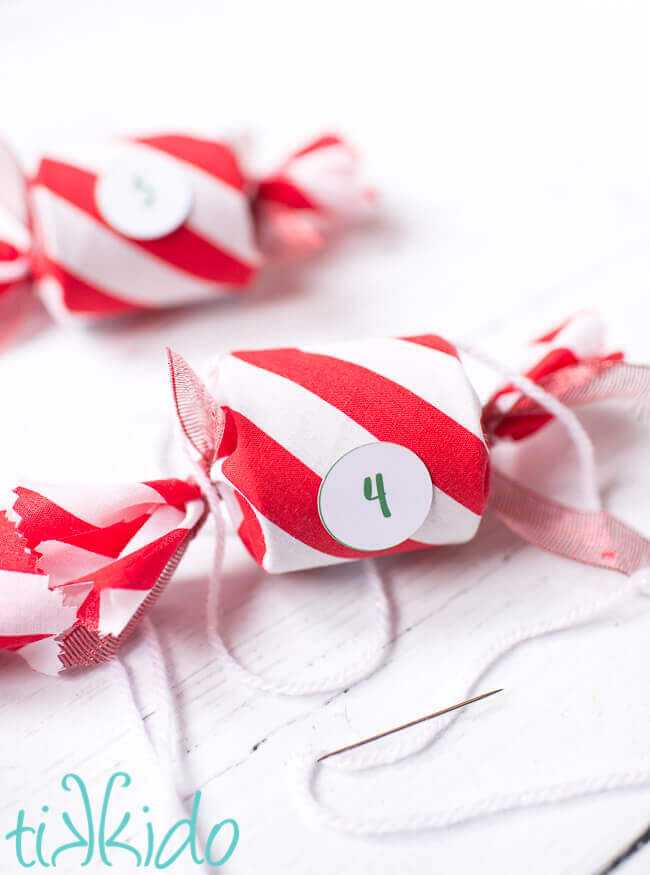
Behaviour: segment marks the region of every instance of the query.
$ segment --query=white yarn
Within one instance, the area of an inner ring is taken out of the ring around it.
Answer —
[[[330,809],[326,809],[316,800],[314,786],[318,765],[312,757],[299,765],[298,784],[302,791],[300,800],[307,810],[321,824],[353,835],[376,836],[419,832],[447,827],[478,818],[573,800],[585,796],[650,785],[650,761],[636,768],[614,773],[591,776],[578,780],[480,798],[431,812],[414,813],[402,818],[394,816],[340,815]]]
[[[460,688],[459,698],[466,699],[474,695],[480,682],[503,657],[520,645],[538,638],[587,623],[626,599],[630,594],[640,589],[641,581],[636,575],[612,593],[604,597],[574,608],[555,617],[516,627],[488,647],[478,661],[478,667]],[[462,713],[458,710],[407,732],[399,733],[390,749],[371,745],[342,754],[331,760],[331,767],[346,770],[361,770],[395,763],[418,753],[433,743],[456,721]]]
[[[584,778],[580,780],[485,797],[432,812],[402,816],[342,815],[323,807],[316,795],[316,780],[321,768],[345,771],[355,771],[393,764],[418,753],[436,741],[462,715],[460,709],[421,727],[399,733],[393,745],[353,749],[319,764],[318,757],[327,752],[312,753],[298,762],[301,799],[312,815],[326,825],[344,832],[360,835],[382,835],[413,832],[444,827],[485,816],[574,799],[582,796],[640,786],[650,785],[650,761],[632,769]],[[635,591],[650,596],[650,569],[641,569],[612,594],[571,610],[555,618],[518,627],[492,645],[479,661],[474,677],[464,688],[463,699],[471,697],[482,679],[507,654],[523,643],[588,622],[617,605]]]
[[[513,372],[483,352],[463,344],[455,344],[459,350],[481,362],[494,371],[503,375],[509,383],[520,389],[522,393],[536,401],[557,419],[567,431],[577,453],[581,477],[582,492],[587,509],[600,510],[602,506],[597,486],[595,455],[592,441],[576,414],[554,396],[525,376]]]
[[[645,401],[636,402],[632,408],[632,414],[637,421],[644,425],[650,425],[650,402],[643,400]]]
[[[142,742],[143,751],[149,760],[149,766],[154,773],[161,773],[163,784],[169,791],[167,801],[175,820],[187,817],[187,813],[177,785],[177,779],[174,767],[174,759],[170,754],[172,747],[169,736],[165,740],[167,747],[163,747],[154,743],[153,736],[148,733],[138,705],[136,700],[134,687],[128,670],[122,658],[119,654],[111,661],[114,668],[114,677],[117,684],[122,687],[128,700],[127,716],[134,732],[138,734]]]
[[[149,761],[148,765],[152,772],[160,774],[162,787],[167,791],[163,802],[169,810],[164,822],[173,823],[188,818],[189,813],[179,787],[173,716],[175,712],[175,705],[158,636],[152,621],[147,617],[143,623],[145,627],[145,643],[151,654],[153,666],[156,673],[157,713],[161,713],[164,730],[161,740],[155,742],[154,737],[147,732],[135,695],[134,686],[131,677],[122,657],[118,654],[113,660],[115,680],[123,689],[128,700],[127,716],[135,733],[140,736],[144,753]],[[213,872],[214,868],[205,860],[198,869],[208,872]]]
[[[154,689],[157,706],[156,713],[159,718],[157,722],[158,732],[158,738],[154,746],[166,756],[172,768],[177,759],[176,740],[177,736],[176,727],[176,705],[173,692],[165,665],[165,661],[159,637],[154,624],[149,615],[143,619],[141,626],[144,644],[149,652],[154,676]]]
[[[238,679],[259,690],[281,695],[298,696],[335,691],[346,689],[369,677],[381,667],[386,660],[393,637],[393,629],[391,605],[384,583],[373,560],[364,560],[364,566],[370,590],[372,594],[377,616],[375,641],[356,656],[353,661],[338,670],[317,678],[303,676],[284,681],[275,681],[250,671],[241,664],[227,647],[221,632],[221,599],[222,573],[225,539],[225,521],[217,488],[200,465],[193,461],[193,470],[209,506],[216,528],[216,543],[213,565],[208,584],[206,608],[208,638],[217,655],[220,665]]]

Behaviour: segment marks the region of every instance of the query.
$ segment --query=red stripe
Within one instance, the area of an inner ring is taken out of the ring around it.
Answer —
[[[380,440],[398,443],[414,451],[426,465],[436,486],[465,507],[479,515],[483,512],[487,499],[488,452],[483,442],[453,419],[400,385],[361,366],[333,357],[292,349],[234,352],[235,357],[288,379],[316,395],[348,416]]]
[[[526,376],[535,382],[539,382],[543,377],[561,368],[573,365],[578,364],[578,359],[571,349],[563,348],[559,347],[552,350],[547,354],[527,372]]]
[[[509,438],[516,441],[523,439],[531,435],[543,427],[554,418],[552,414],[548,413],[537,413],[533,414],[528,414],[523,417],[507,415],[492,432],[500,438]]]
[[[244,189],[245,179],[232,150],[226,145],[218,142],[205,140],[179,135],[168,135],[138,138],[133,141],[149,146],[181,160],[188,162],[240,191]]]
[[[321,478],[239,412],[229,410],[237,427],[237,445],[233,454],[224,461],[222,468],[224,474],[234,487],[242,493],[250,504],[285,532],[308,546],[332,556],[353,559],[371,555],[367,552],[350,549],[337,542],[325,529],[319,516],[317,504]],[[396,547],[378,552],[374,555],[390,554],[429,546],[408,539]]]
[[[186,273],[212,282],[237,285],[246,284],[251,280],[255,269],[234,258],[183,225],[168,235],[154,240],[135,240],[120,233],[105,222],[96,206],[95,195],[96,175],[71,165],[45,158],[41,163],[34,184],[42,185],[52,192],[76,206],[103,227],[109,229],[115,236]]]
[[[146,591],[153,587],[173,554],[189,533],[188,529],[175,529],[151,543],[122,558],[108,564],[98,570],[76,579],[58,585],[59,588],[86,582],[91,583],[96,592],[114,588]]]
[[[187,503],[202,498],[202,494],[198,487],[191,484],[186,481],[174,478],[158,480],[146,481],[143,483],[154,490],[163,498],[165,502],[183,511]]]
[[[0,240],[0,262],[5,261],[5,262],[14,261],[21,257],[21,254],[17,248],[8,242]]]
[[[6,512],[0,511],[0,570],[30,573],[42,573],[37,568],[38,554],[33,553],[29,548],[26,539],[19,533],[15,524],[7,519]]]
[[[525,374],[525,376],[537,383],[545,376],[563,367],[578,364],[578,359],[571,350],[563,348],[557,348],[552,350],[548,353]],[[514,391],[521,392],[513,383],[508,383],[498,390],[490,400],[492,404],[497,398]],[[552,418],[549,414],[548,420]],[[494,433],[499,433],[498,430]]]
[[[293,154],[292,158],[298,158],[309,153],[326,147],[343,145],[343,140],[336,135],[324,135],[308,144],[308,145],[297,151]]]
[[[238,528],[238,535],[254,559],[261,565],[263,561],[266,550],[266,545],[262,529],[259,521],[255,513],[247,501],[236,491],[233,492],[238,503],[243,516],[243,520]]]
[[[131,303],[122,299],[113,293],[95,286],[91,285],[56,262],[49,258],[41,257],[39,261],[37,277],[42,279],[52,277],[61,285],[63,306],[70,312],[96,315],[115,315],[125,312],[150,309],[147,305]]]
[[[121,521],[109,526],[91,530],[81,534],[57,540],[62,540],[66,543],[91,552],[108,557],[117,559],[135,535],[150,518],[151,513],[145,513],[128,522]]]
[[[88,629],[94,631],[98,630],[100,610],[100,593],[92,589],[77,611],[77,620],[75,626],[81,624]]]
[[[319,210],[318,205],[307,197],[305,193],[283,176],[279,175],[260,182],[256,200],[278,204],[293,209]]]
[[[14,491],[18,497],[14,505],[14,510],[21,518],[17,527],[30,547],[34,547],[44,540],[54,540],[65,541],[70,538],[91,532],[98,532],[98,527],[70,513],[39,493],[23,487],[17,487]]]
[[[217,458],[221,459],[231,454],[235,449],[237,441],[237,434],[236,425],[232,416],[227,408],[221,408],[225,414],[225,421],[224,432],[218,450]]]
[[[532,343],[551,343],[559,334],[562,331],[572,322],[575,317],[570,317],[563,322],[558,326],[545,334],[535,339]]]
[[[430,348],[447,354],[457,359],[459,358],[456,348],[450,343],[440,336],[433,334],[424,334],[420,335],[398,338],[398,339]]]
[[[50,637],[50,634],[41,634],[37,635],[11,636],[0,636],[0,650],[6,649],[11,650],[17,650],[31,643]]]

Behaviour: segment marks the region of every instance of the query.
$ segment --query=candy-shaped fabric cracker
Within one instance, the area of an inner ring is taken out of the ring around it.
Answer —
[[[55,319],[95,319],[141,310],[178,306],[246,290],[269,258],[306,253],[321,246],[326,231],[366,212],[372,195],[358,182],[356,157],[351,147],[337,136],[321,137],[294,154],[266,179],[254,179],[247,174],[233,144],[177,134],[119,139],[42,156],[33,175],[26,176],[6,147],[0,148],[0,295],[19,286],[34,286]]]
[[[222,504],[227,506],[236,531],[255,560],[268,572],[283,572],[467,541],[474,537],[487,503],[509,528],[532,543],[563,556],[630,575],[650,563],[650,541],[603,510],[579,510],[529,490],[491,465],[490,448],[502,439],[535,434],[552,415],[580,430],[569,408],[595,400],[621,399],[647,405],[650,398],[650,368],[605,355],[592,345],[566,354],[567,325],[533,345],[543,366],[527,363],[528,380],[511,373],[505,391],[494,396],[482,410],[453,344],[434,334],[305,347],[238,351],[219,357],[207,367],[205,384],[177,353],[169,353],[174,403],[193,472],[188,479],[159,480],[118,488],[17,487],[0,518],[0,649],[18,651],[33,667],[50,673],[109,660],[163,590],[191,539],[211,511],[217,521],[215,582],[224,548]]]

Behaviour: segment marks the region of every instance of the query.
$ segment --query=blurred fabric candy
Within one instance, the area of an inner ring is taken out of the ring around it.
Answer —
[[[176,306],[244,291],[269,259],[297,257],[321,247],[326,231],[367,214],[374,195],[358,180],[356,154],[339,136],[323,136],[292,155],[267,178],[249,178],[233,144],[178,134],[113,140],[94,146],[63,150],[41,158],[33,175],[27,177],[7,147],[0,147],[0,295],[19,286],[33,286],[55,319],[96,319],[134,311]]]

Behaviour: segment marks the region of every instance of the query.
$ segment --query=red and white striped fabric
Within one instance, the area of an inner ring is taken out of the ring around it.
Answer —
[[[374,192],[362,186],[358,178],[358,159],[354,150],[339,137],[330,135],[319,138],[293,155],[277,172],[260,182],[256,194],[255,206],[262,249],[272,257],[292,257],[322,247],[324,240],[322,234],[338,224],[366,216],[375,197]]]
[[[226,425],[218,460],[213,467],[212,479],[222,484],[237,531],[253,557],[269,572],[283,572],[348,561],[376,554],[348,548],[332,537],[320,520],[317,498],[321,482],[335,461],[351,450],[376,441],[397,443],[414,452],[427,467],[434,486],[434,498],[429,515],[413,537],[381,553],[391,553],[471,540],[476,531],[488,497],[488,451],[482,434],[480,404],[453,346],[434,334],[415,337],[371,340],[324,346],[235,352],[218,361],[208,380],[208,389],[226,411]]]
[[[16,650],[37,670],[53,673],[110,659],[166,585],[188,543],[212,508],[218,516],[219,497],[225,498],[239,536],[257,562],[269,572],[285,572],[436,545],[467,542],[474,536],[488,500],[490,465],[488,444],[498,440],[500,423],[511,424],[503,436],[519,437],[541,428],[544,412],[533,399],[519,399],[504,413],[498,409],[501,393],[482,411],[454,347],[439,336],[427,335],[316,346],[233,352],[208,369],[207,388],[178,354],[169,353],[176,411],[205,497],[192,482],[170,479],[111,489],[98,499],[96,489],[15,488],[8,513],[0,513],[0,649]],[[492,506],[509,528],[536,545],[578,561],[631,574],[649,560],[650,541],[603,511],[582,511],[539,495],[498,471],[493,472]],[[569,408],[610,398],[647,405],[650,397],[650,367],[624,363],[619,355],[597,356],[600,335],[597,323],[582,315],[535,342],[536,362],[528,371],[551,395]],[[398,522],[419,502],[420,511],[395,538],[368,541],[358,537],[369,506],[382,511],[371,523]],[[338,480],[330,475],[358,455],[360,449],[364,460]],[[337,529],[339,513],[355,526],[350,540]],[[385,481],[381,473],[387,458],[376,450],[399,456]],[[405,475],[408,464],[415,464],[418,482]],[[329,487],[334,503],[320,502]]]
[[[586,362],[622,361],[623,354],[619,352],[605,354],[605,330],[602,321],[596,313],[582,311],[519,350],[515,369],[542,386],[551,375],[556,375],[564,369]],[[553,419],[552,415],[546,411],[535,409],[531,410],[532,406],[514,386],[505,386],[494,394],[485,406],[484,419],[485,430],[496,438],[520,440],[533,434]]]
[[[227,143],[183,135],[163,135],[110,141],[99,146],[65,150],[42,158],[28,184],[19,236],[0,233],[0,292],[21,281],[31,272],[43,301],[58,320],[79,317],[94,319],[142,309],[169,307],[240,292],[249,285],[267,258],[291,252],[306,252],[320,245],[324,228],[360,214],[367,206],[371,195],[356,180],[356,160],[350,147],[338,137],[323,137],[291,157],[276,174],[260,181],[246,177],[234,148]],[[109,224],[98,206],[96,192],[99,181],[123,160],[156,161],[179,173],[192,198],[188,216],[178,228],[154,239],[133,239]],[[25,186],[21,169],[4,152],[0,159],[0,202],[20,225],[21,216],[16,214],[16,192]]]
[[[186,547],[206,514],[200,490],[181,480],[169,479],[113,488],[98,497],[96,488],[16,487],[10,511],[0,514],[0,648],[18,652],[34,669],[48,674],[109,660],[165,587]]]

